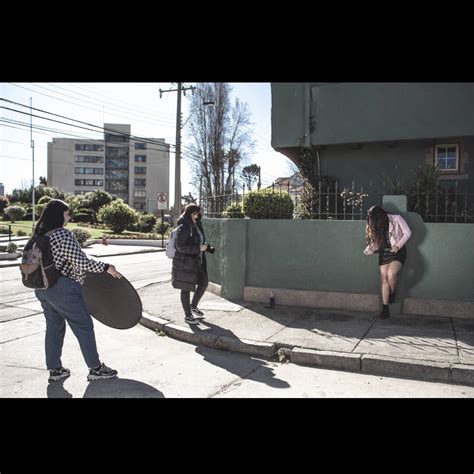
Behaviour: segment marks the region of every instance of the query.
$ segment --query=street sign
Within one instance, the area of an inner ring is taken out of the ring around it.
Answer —
[[[157,195],[158,205],[158,209],[167,209],[168,207],[168,198],[167,193],[158,193]]]

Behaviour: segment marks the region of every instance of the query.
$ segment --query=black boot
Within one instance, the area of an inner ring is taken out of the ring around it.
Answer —
[[[385,319],[389,318],[390,314],[389,313],[389,306],[384,304],[382,310],[380,314],[380,319]]]

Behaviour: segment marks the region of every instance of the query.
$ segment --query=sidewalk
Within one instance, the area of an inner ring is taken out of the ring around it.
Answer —
[[[250,355],[324,368],[378,375],[468,385],[474,386],[474,320],[437,317],[400,315],[381,321],[376,314],[342,311],[277,306],[272,309],[260,304],[251,303],[242,305],[231,302],[207,291],[199,306],[206,316],[198,326],[190,326],[185,323],[180,301],[180,291],[175,289],[168,283],[152,284],[138,290],[143,304],[143,316],[140,324],[153,330],[162,331],[169,336],[192,344],[245,353]]]

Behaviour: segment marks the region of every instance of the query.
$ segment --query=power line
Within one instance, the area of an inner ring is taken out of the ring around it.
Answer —
[[[28,90],[35,93],[48,97],[52,98],[56,100],[74,105],[80,107],[98,112],[102,112],[103,114],[103,110],[98,109],[90,107],[63,99],[58,98],[48,94],[43,93],[33,89],[22,86],[20,86],[16,84],[10,83],[10,85]],[[109,114],[112,115],[123,118],[125,116],[112,113]],[[172,126],[168,123],[162,122],[162,125],[165,126],[169,127]],[[143,120],[136,119],[134,120],[141,121]],[[55,93],[57,93],[53,91],[49,91]],[[151,122],[147,122],[143,121],[143,122],[147,123]],[[43,87],[41,86],[36,86],[39,87]],[[158,119],[157,122],[159,121]]]
[[[69,97],[75,100],[81,100],[84,102],[89,103],[96,106],[101,104],[104,109],[117,110],[123,113],[123,109],[126,108],[133,111],[131,112],[125,112],[129,115],[142,116],[148,116],[155,121],[153,123],[149,121],[136,119],[136,120],[141,121],[148,124],[156,124],[155,122],[161,122],[164,124],[167,119],[161,118],[157,116],[153,116],[144,111],[140,111],[137,109],[133,109],[128,107],[111,105],[106,106],[104,104],[108,103],[88,96],[84,94],[78,93],[61,87],[54,84],[49,84],[51,85],[67,91],[72,93],[87,97],[97,102],[101,102],[99,104],[82,99],[79,99],[70,95],[55,91],[45,87],[35,84],[31,84],[36,87],[40,87],[55,94],[65,95],[63,96]],[[58,100],[62,100],[64,99],[55,98]],[[171,122],[167,124],[171,126]]]
[[[92,93],[101,97],[105,97],[115,102],[121,102],[125,104],[132,105],[131,103],[102,94],[100,94],[96,92],[86,88],[77,86],[77,85],[73,83],[69,83],[69,85],[79,89],[82,90]],[[151,107],[147,107],[141,106],[141,108],[152,110],[156,115],[161,116],[160,115],[166,118],[170,117],[170,121],[171,119],[173,122],[172,115],[156,112]]]
[[[93,124],[68,117],[41,109],[33,108],[34,110],[51,115],[75,122],[87,125],[90,127],[94,127],[104,132],[112,132],[112,134],[118,135],[141,142],[162,146],[173,146],[175,145],[168,144],[149,138],[142,137],[123,132],[122,131],[103,127]],[[95,132],[98,131],[90,128],[68,123],[42,116],[21,111],[0,105],[1,108],[25,115],[32,116],[45,120],[51,121],[72,127],[79,128]],[[15,104],[24,107],[28,107],[23,104],[3,98],[0,98],[0,101],[3,101]]]

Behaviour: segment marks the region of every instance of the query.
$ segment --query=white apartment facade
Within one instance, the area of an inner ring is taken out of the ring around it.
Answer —
[[[131,136],[131,126],[127,124],[104,124],[104,140],[57,138],[48,143],[47,180],[49,185],[76,194],[81,194],[98,189],[106,191],[120,198],[137,210],[156,213],[158,208],[158,194],[165,193],[169,196],[169,146],[164,139],[135,137]]]

